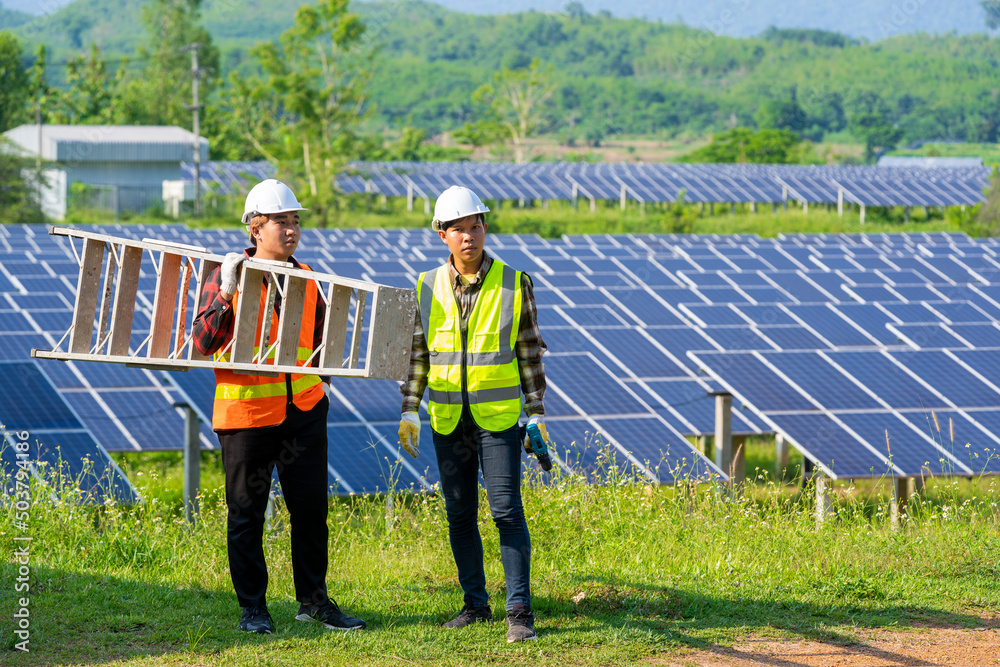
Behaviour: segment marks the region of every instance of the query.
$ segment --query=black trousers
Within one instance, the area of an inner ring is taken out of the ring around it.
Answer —
[[[306,413],[289,404],[285,421],[274,427],[219,432],[226,483],[226,500],[228,508],[227,542],[230,573],[240,607],[251,607],[265,605],[268,577],[263,548],[263,531],[272,473],[276,469],[290,517],[292,564],[296,599],[300,602],[313,604],[327,601],[326,575],[328,564],[328,528],[327,419],[329,399],[325,396],[314,408]]]

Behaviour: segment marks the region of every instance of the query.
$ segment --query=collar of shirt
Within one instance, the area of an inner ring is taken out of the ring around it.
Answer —
[[[493,262],[493,260],[485,250],[483,253],[483,260],[480,268],[477,272],[474,280],[470,281],[470,285],[479,284],[483,281]],[[448,265],[450,274],[451,284],[455,287],[463,288],[459,273],[455,267],[453,256],[449,254]]]

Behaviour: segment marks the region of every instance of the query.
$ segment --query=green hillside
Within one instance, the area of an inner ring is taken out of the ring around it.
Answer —
[[[32,19],[30,15],[22,12],[0,8],[0,30],[16,28],[26,23]]]
[[[542,130],[569,142],[596,142],[615,135],[670,136],[707,133],[733,125],[786,127],[814,140],[859,137],[855,119],[875,116],[903,142],[936,138],[996,143],[1000,126],[1000,41],[981,35],[909,35],[868,43],[817,30],[770,30],[755,38],[718,37],[686,26],[635,19],[533,12],[493,16],[463,14],[422,2],[357,3],[356,7],[369,23],[369,43],[380,50],[370,93],[377,110],[375,122],[397,128],[407,124],[435,133],[457,129],[476,115],[470,94],[501,68],[525,67],[534,56],[551,66],[556,87],[550,115]],[[54,63],[83,52],[93,41],[110,57],[132,52],[144,38],[137,3],[124,0],[79,0],[33,24],[29,48],[41,41],[50,47]],[[253,66],[247,54],[249,46],[288,27],[301,0],[206,0],[202,19],[220,51],[222,72]],[[58,68],[53,68],[52,79],[59,82]]]

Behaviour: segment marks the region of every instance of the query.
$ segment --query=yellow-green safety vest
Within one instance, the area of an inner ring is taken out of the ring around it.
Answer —
[[[515,350],[522,305],[521,274],[495,259],[486,276],[468,321],[466,337],[462,335],[461,314],[447,264],[422,274],[417,281],[417,296],[422,326],[429,352],[428,392],[430,424],[435,433],[450,434],[458,424],[466,395],[472,416],[481,428],[494,432],[508,429],[516,424],[522,408],[520,378]]]

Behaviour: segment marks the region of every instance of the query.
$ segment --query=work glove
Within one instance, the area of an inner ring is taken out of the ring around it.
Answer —
[[[235,294],[238,287],[238,271],[240,266],[246,257],[243,253],[227,253],[221,267],[221,283],[220,287],[221,291],[230,294]]]
[[[537,426],[542,439],[547,443],[549,442],[548,432],[541,415],[533,415],[528,420],[527,425],[533,424]],[[526,434],[523,443],[526,453],[530,454],[534,453],[530,439]]]
[[[398,432],[400,445],[415,459],[418,454],[420,431],[420,420],[417,412],[402,412]]]

